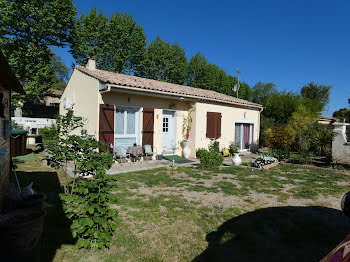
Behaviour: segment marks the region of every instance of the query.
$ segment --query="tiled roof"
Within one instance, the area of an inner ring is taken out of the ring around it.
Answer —
[[[160,81],[122,74],[95,69],[96,70],[89,70],[82,66],[76,66],[76,69],[86,74],[102,81],[106,83],[129,87],[139,88],[145,91],[155,91],[177,96],[190,96],[199,99],[231,104],[238,104],[244,106],[246,106],[262,108],[262,105],[216,92],[215,91],[207,90],[196,88]]]

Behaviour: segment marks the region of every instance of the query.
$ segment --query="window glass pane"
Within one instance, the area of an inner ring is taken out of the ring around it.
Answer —
[[[135,134],[135,110],[129,110],[128,108],[127,113],[127,134]]]
[[[121,147],[122,154],[123,152],[124,154],[129,146],[133,146],[136,142],[136,138],[115,138],[115,147]]]
[[[238,144],[241,149],[242,148],[241,143],[241,130],[242,124],[236,124],[235,127],[235,144],[239,143]]]
[[[116,111],[116,133],[119,134],[124,134],[124,110],[118,109]]]

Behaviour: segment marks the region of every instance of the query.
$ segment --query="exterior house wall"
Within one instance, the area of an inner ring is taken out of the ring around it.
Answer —
[[[195,142],[196,148],[205,148],[207,149],[210,143],[211,139],[206,137],[206,126],[207,112],[216,112],[221,113],[222,117],[221,122],[221,137],[217,140],[220,144],[220,148],[227,148],[231,142],[235,141],[235,123],[246,123],[254,125],[253,134],[253,143],[258,144],[259,137],[260,121],[260,113],[258,110],[254,110],[212,103],[206,103],[196,102],[195,119],[194,123],[195,127]]]
[[[336,162],[346,164],[350,164],[350,144],[347,137],[346,130],[347,126],[349,129],[350,125],[350,124],[344,123],[334,123],[333,125],[334,129],[333,129],[336,134],[336,135],[332,143],[332,158],[334,162]]]
[[[74,109],[73,111],[75,116],[79,116],[85,118],[85,128],[88,134],[93,135],[98,139],[98,115],[99,113],[98,96],[99,93],[98,88],[99,81],[94,78],[87,75],[75,69],[72,74],[67,85],[65,90],[61,98],[60,109],[59,108],[60,115],[64,115],[68,112],[64,108],[64,99],[69,98],[73,99],[74,103]],[[80,130],[75,131],[80,133]]]
[[[1,197],[3,197],[6,191],[7,186],[10,181],[10,163],[11,159],[10,152],[10,122],[11,118],[10,111],[10,100],[11,102],[10,90],[1,86],[0,83],[0,92],[3,93],[3,102],[7,101],[7,105],[4,109],[4,114],[5,118],[0,118],[0,148],[5,150],[8,152],[0,163],[1,172],[0,175],[0,210],[2,210],[2,201]]]
[[[156,97],[147,96],[143,95],[129,94],[118,92],[110,92],[106,93],[99,94],[98,104],[110,104],[118,106],[116,107],[147,108],[154,108],[154,134],[153,138],[154,140],[153,144],[159,154],[162,148],[162,132],[163,110],[171,111],[175,111],[176,137],[176,146],[178,147],[174,153],[181,155],[182,151],[179,143],[183,140],[182,129],[183,121],[185,117],[187,117],[190,104],[189,102],[179,100]],[[140,117],[140,125],[142,128],[142,117]],[[98,120],[97,125],[98,127]]]

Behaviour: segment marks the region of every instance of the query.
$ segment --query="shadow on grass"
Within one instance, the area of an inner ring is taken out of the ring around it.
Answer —
[[[297,207],[290,206],[286,207],[275,207],[262,209],[247,213],[227,221],[218,228],[218,230],[207,235],[208,247],[204,252],[194,259],[194,261],[214,261],[218,262],[239,261],[298,261],[303,262],[318,261],[324,257],[344,239],[350,232],[350,219],[344,215],[341,211],[335,209],[317,206],[303,207]]]
[[[58,249],[64,244],[75,244],[76,240],[72,238],[70,227],[71,223],[65,216],[59,195],[62,191],[59,180],[58,174],[55,172],[26,172],[18,171],[17,173],[21,186],[27,186],[32,180],[33,184],[33,187],[36,191],[43,192],[47,197],[48,208],[46,208],[47,214],[45,218],[45,222],[41,241],[40,252],[40,262],[49,262],[53,261],[57,249]]]

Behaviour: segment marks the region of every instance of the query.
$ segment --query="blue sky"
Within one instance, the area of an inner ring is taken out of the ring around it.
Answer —
[[[331,101],[324,114],[330,115],[336,110],[343,107],[347,107],[347,98],[350,98],[350,1],[335,0],[331,1],[321,0],[231,1],[151,1],[75,0],[79,12],[87,13],[95,6],[108,16],[112,13],[117,11],[131,14],[138,24],[144,27],[149,43],[158,35],[163,39],[170,42],[178,42],[185,49],[188,59],[198,51],[205,55],[209,61],[223,68],[230,74],[234,74],[237,67],[242,71],[241,80],[245,81],[252,86],[258,81],[275,83],[280,90],[285,89],[295,91],[308,82],[312,81],[333,86],[331,93]],[[71,65],[74,61],[65,48],[56,51],[67,65]]]

